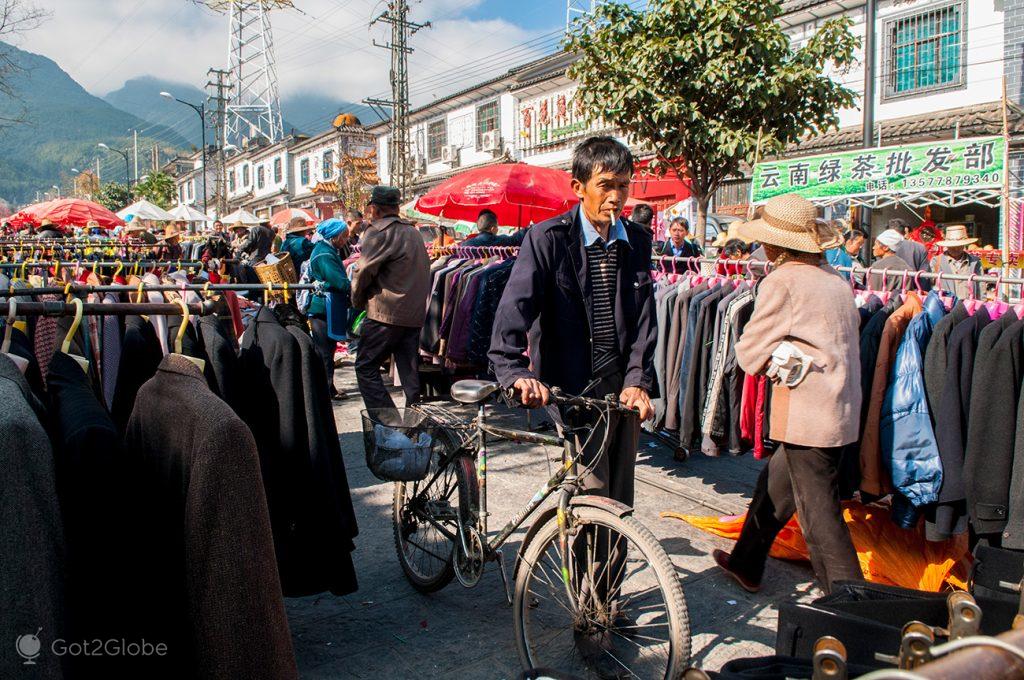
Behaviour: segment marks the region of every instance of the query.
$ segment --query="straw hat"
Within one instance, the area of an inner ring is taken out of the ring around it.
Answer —
[[[140,218],[134,217],[128,224],[125,228],[124,232],[133,232],[146,231],[147,229]]]
[[[831,227],[826,229],[818,223],[816,207],[806,199],[796,194],[786,194],[770,198],[763,207],[762,217],[746,223],[739,227],[738,232],[745,239],[796,251],[810,253],[821,253],[833,240]]]
[[[961,224],[954,224],[952,225],[947,225],[944,232],[944,239],[935,243],[936,246],[947,248],[965,246],[976,243],[979,239],[969,237],[966,226]]]
[[[741,221],[734,221],[728,224],[727,232],[719,232],[712,244],[712,247],[720,248],[724,247],[726,243],[732,240],[737,239],[749,244],[751,242],[739,232],[744,223]]]
[[[292,226],[288,226],[285,231],[286,234],[296,234],[309,232],[315,230],[316,225],[307,220],[300,225]]]
[[[240,229],[248,229],[250,225],[243,224],[241,221],[237,221],[230,225],[229,229],[233,230]]]
[[[99,229],[100,227],[99,223],[94,219],[89,219],[85,225],[86,229]]]

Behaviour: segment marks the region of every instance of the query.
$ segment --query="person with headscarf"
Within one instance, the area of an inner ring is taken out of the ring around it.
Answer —
[[[309,256],[308,278],[322,286],[312,294],[307,312],[314,341],[323,362],[332,399],[344,399],[348,396],[334,387],[334,356],[338,341],[345,338],[347,322],[351,284],[346,274],[343,260],[339,252],[346,246],[349,236],[348,224],[340,218],[331,218],[320,223],[316,229],[320,237]]]

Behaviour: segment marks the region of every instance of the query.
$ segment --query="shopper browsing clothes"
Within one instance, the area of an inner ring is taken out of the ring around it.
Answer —
[[[905,239],[899,232],[893,229],[887,229],[876,237],[873,249],[874,260],[871,266],[872,272],[868,279],[869,287],[873,290],[895,290],[901,287],[905,271],[913,270],[913,266],[905,260],[898,256],[896,252]],[[887,272],[895,272],[888,275]]]
[[[345,338],[347,333],[349,301],[351,286],[339,251],[346,246],[349,235],[346,223],[342,219],[332,218],[321,223],[315,228],[321,238],[312,248],[309,258],[308,274],[311,281],[320,283],[322,287],[311,296],[307,313],[313,338],[324,366],[331,397],[335,400],[345,399],[349,396],[334,386],[334,356],[338,341]]]
[[[365,213],[370,223],[362,233],[360,255],[352,281],[352,304],[358,308],[366,308],[366,318],[361,327],[355,369],[359,388],[367,409],[395,407],[382,381],[380,367],[390,358],[394,360],[408,405],[419,401],[418,343],[425,316],[430,283],[429,260],[423,239],[414,226],[399,217],[400,193],[395,187],[375,186]]]
[[[285,231],[285,237],[280,249],[289,254],[294,267],[297,273],[303,264],[310,258],[315,246],[309,237],[315,228],[313,224],[309,223],[304,216],[296,216],[290,220]]]
[[[795,512],[809,549],[814,572],[827,593],[835,581],[863,578],[838,497],[838,466],[842,447],[857,440],[861,400],[859,344],[859,316],[846,281],[821,267],[822,244],[835,238],[815,224],[816,208],[804,198],[790,194],[768,200],[762,218],[745,225],[742,234],[763,244],[768,258],[776,267],[757,287],[754,313],[735,348],[737,361],[748,375],[767,373],[773,382],[770,407],[770,437],[781,444],[760,474],[739,540],[731,553],[714,550],[714,560],[748,592],[758,592],[772,542]]]
[[[652,241],[645,229],[619,217],[628,197],[634,161],[629,149],[611,137],[591,137],[580,144],[573,152],[571,184],[581,203],[572,211],[529,228],[497,310],[488,357],[502,388],[514,388],[524,406],[535,407],[548,403],[550,386],[594,397],[616,394],[624,405],[638,410],[640,417],[612,414],[607,426],[607,450],[582,482],[585,491],[632,505],[634,498],[634,469],[641,421],[654,415],[650,395],[655,379],[653,360],[657,332],[650,272]],[[611,633],[576,633],[576,647],[604,678],[618,669],[608,668]],[[582,464],[593,464],[606,435],[604,430],[593,435],[583,453]],[[593,416],[588,414],[567,423],[574,426],[594,425]],[[597,557],[596,562],[622,559],[622,554]],[[604,584],[602,596],[616,590],[614,582]],[[615,602],[605,602],[606,610],[615,612]]]
[[[946,226],[943,240],[936,242],[936,246],[943,248],[943,252],[932,259],[932,271],[946,276],[951,274],[965,276],[982,274],[980,258],[967,252],[966,247],[977,243],[978,239],[969,237],[966,226],[955,224]],[[941,283],[942,290],[963,299],[973,296],[979,296],[979,286],[975,283],[947,278],[942,278]]]

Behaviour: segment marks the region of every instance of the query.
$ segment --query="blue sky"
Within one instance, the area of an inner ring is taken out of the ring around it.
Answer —
[[[147,75],[203,87],[208,67],[226,67],[228,17],[186,0],[34,0],[53,14],[49,21],[19,46],[52,58],[89,91],[100,96],[121,87],[127,79]],[[549,35],[564,27],[565,0],[411,0],[411,20],[432,22],[432,27],[415,35],[411,44],[416,50],[410,61],[412,104],[422,104],[556,49],[556,36]],[[295,0],[296,10],[275,11],[272,15],[279,85],[281,93],[314,92],[352,101],[388,94],[389,53],[373,46],[373,41],[386,42],[390,30],[385,25],[369,26],[369,22],[385,8],[383,0]]]

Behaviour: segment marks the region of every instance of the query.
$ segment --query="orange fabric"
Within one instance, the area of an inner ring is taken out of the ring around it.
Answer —
[[[880,437],[880,422],[882,405],[889,380],[891,369],[895,362],[896,353],[911,319],[923,310],[922,300],[915,293],[911,292],[906,294],[906,300],[888,319],[884,325],[874,371],[870,395],[864,395],[868,400],[868,410],[860,445],[861,490],[876,496],[881,496],[893,491],[890,474],[882,460]]]
[[[948,589],[966,589],[970,558],[965,535],[942,542],[928,542],[920,531],[901,529],[891,522],[888,508],[875,504],[865,506],[855,502],[845,502],[844,518],[849,529],[866,581],[934,592]],[[769,555],[778,559],[808,561],[809,553],[795,514],[775,540]],[[745,516],[704,517],[664,512],[660,516],[680,519],[707,532],[733,540],[738,540]]]

